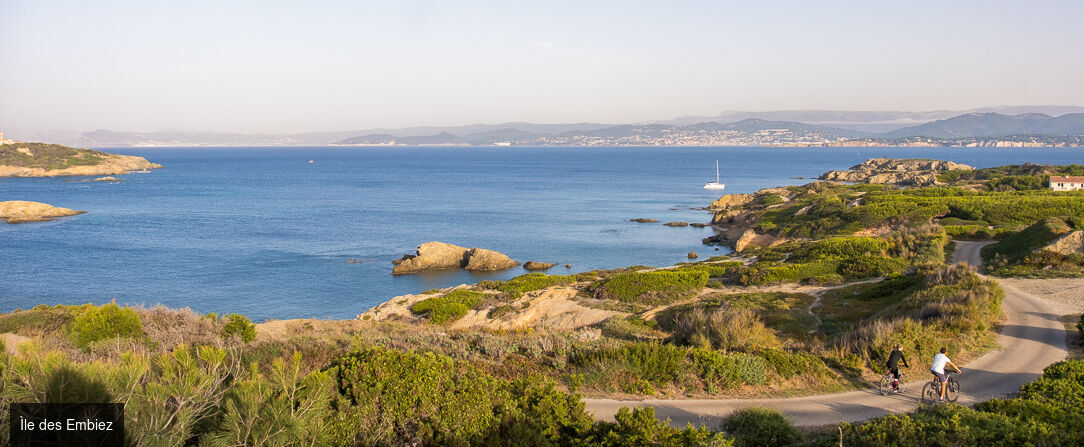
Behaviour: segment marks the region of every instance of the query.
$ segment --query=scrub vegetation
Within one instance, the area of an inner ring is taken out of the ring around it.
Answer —
[[[980,172],[942,173],[946,186],[904,189],[881,185],[816,183],[778,189],[742,207],[747,226],[771,239],[734,255],[658,268],[639,266],[566,275],[526,274],[507,280],[427,292],[400,318],[253,324],[242,315],[198,315],[188,310],[94,305],[41,307],[0,315],[0,331],[35,337],[12,355],[0,350],[0,413],[8,402],[46,402],[65,396],[126,402],[130,445],[571,445],[575,446],[798,445],[844,445],[967,445],[1006,444],[1081,445],[1084,362],[1059,362],[1014,397],[966,407],[946,405],[823,430],[796,430],[781,414],[760,408],[740,412],[718,427],[672,428],[649,408],[619,411],[614,422],[595,422],[584,409],[581,396],[624,398],[778,397],[855,390],[881,374],[892,345],[901,343],[910,358],[930,358],[943,345],[962,363],[993,347],[1004,292],[967,266],[946,264],[946,247],[953,239],[1001,239],[986,251],[991,273],[1040,276],[1079,268],[1075,255],[1055,257],[1040,249],[1056,237],[1080,228],[1084,193],[1051,193],[1041,180],[1059,168],[1007,167]],[[559,291],[560,308],[607,312],[570,330],[531,325],[517,329],[457,329],[452,323],[474,310],[494,321],[519,312],[536,312],[548,289]],[[927,365],[915,361],[908,374],[919,378]]]

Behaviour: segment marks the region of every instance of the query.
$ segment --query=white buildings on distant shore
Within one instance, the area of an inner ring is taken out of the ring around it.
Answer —
[[[1084,177],[1072,176],[1051,176],[1049,179],[1050,189],[1053,191],[1071,191],[1084,189]]]
[[[3,134],[3,132],[0,132],[0,145],[13,144],[16,142],[14,140],[4,139]]]

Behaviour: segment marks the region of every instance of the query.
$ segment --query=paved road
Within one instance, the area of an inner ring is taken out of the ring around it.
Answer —
[[[1030,295],[1002,284],[1007,296],[1002,304],[1006,319],[998,337],[999,348],[961,367],[965,373],[959,377],[964,391],[958,403],[971,403],[1005,395],[1017,391],[1021,385],[1038,377],[1047,365],[1066,358],[1065,332],[1058,315],[1052,306]],[[917,408],[922,381],[916,381],[905,387],[905,392],[897,395],[882,396],[874,389],[835,394],[781,399],[710,399],[621,401],[609,399],[585,399],[586,409],[598,419],[611,420],[620,407],[653,406],[659,418],[670,418],[673,426],[682,427],[689,423],[715,428],[724,418],[733,412],[748,407],[765,407],[779,409],[795,424],[801,426],[819,426],[835,424],[841,421],[856,422],[893,413],[909,412]],[[987,242],[957,242],[953,261],[980,265],[979,249]],[[915,364],[933,359],[914,359]]]

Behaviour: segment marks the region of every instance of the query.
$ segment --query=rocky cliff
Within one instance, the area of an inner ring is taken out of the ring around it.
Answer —
[[[950,170],[973,170],[970,166],[949,161],[910,159],[875,158],[867,160],[861,164],[851,167],[850,170],[832,171],[822,174],[820,180],[862,183],[891,184],[906,186],[932,186],[938,184],[937,173]]]
[[[75,215],[85,213],[84,211],[77,211],[65,208],[55,207],[51,205],[43,203],[27,201],[6,201],[0,203],[0,219],[6,219],[8,223],[16,223],[46,221],[52,220],[52,218]]]

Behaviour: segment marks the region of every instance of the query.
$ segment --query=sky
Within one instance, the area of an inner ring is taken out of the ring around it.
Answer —
[[[170,0],[109,1],[0,0],[0,130],[11,136],[50,130],[154,131],[159,129],[275,133],[525,121],[547,123],[585,122],[630,123],[739,110],[956,110],[995,105],[1084,105],[1084,2],[1074,1],[624,1],[274,1]]]

